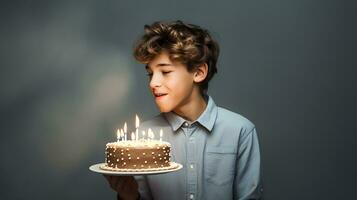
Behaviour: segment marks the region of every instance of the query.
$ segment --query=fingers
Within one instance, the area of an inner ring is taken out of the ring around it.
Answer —
[[[112,176],[108,175],[104,175],[104,176],[107,180],[110,186],[113,190],[116,190],[117,187],[116,186],[120,178],[121,177]]]
[[[104,176],[107,180],[109,183],[110,187],[114,190],[118,192],[122,192],[126,188],[126,184],[130,181],[130,177],[126,176],[114,176],[104,175]]]
[[[113,190],[120,192],[121,190],[122,192],[125,185],[126,178],[124,177],[117,177],[114,182],[114,187],[115,189]]]
[[[137,191],[138,189],[138,185],[135,179],[133,178],[135,177],[130,176],[128,177],[126,177],[124,182],[123,183],[123,187],[121,189],[124,191],[132,193]]]
[[[128,177],[123,177],[118,181],[117,185],[117,189],[120,191],[125,191],[127,185],[128,179]]]
[[[111,186],[114,185],[116,181],[116,177],[108,175],[104,175],[104,176],[107,180]]]
[[[138,195],[138,184],[133,176],[114,176],[104,175],[104,176],[107,180],[109,182],[110,186],[113,190],[117,192],[121,199],[137,199]]]
[[[103,174],[103,175],[107,180],[109,183],[111,180],[111,176]]]

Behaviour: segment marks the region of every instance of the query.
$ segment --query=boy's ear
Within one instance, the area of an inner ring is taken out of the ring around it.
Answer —
[[[208,71],[208,65],[206,63],[202,63],[204,64],[199,65],[195,71],[194,74],[194,82],[197,83],[201,82],[207,77]]]

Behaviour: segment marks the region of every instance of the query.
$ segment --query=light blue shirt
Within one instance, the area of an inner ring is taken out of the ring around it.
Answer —
[[[254,199],[261,199],[263,190],[261,182],[260,163],[260,152],[256,129],[252,122],[240,115],[220,107],[217,107],[211,97],[206,97],[208,101],[207,105],[204,111],[196,121],[192,122],[186,120],[172,112],[168,113],[163,113],[141,124],[140,128],[146,130],[151,127],[155,134],[155,138],[159,138],[158,132],[162,128],[164,133],[163,140],[171,143],[171,161],[183,164],[183,169],[176,172],[156,175],[139,176],[135,177],[139,184],[139,191],[142,199],[167,200],[167,199],[174,200],[226,200],[235,199],[239,200]]]

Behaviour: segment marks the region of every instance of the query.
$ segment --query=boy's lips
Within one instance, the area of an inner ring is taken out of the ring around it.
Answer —
[[[167,95],[167,93],[154,93],[154,96],[156,100],[157,100],[161,99]]]

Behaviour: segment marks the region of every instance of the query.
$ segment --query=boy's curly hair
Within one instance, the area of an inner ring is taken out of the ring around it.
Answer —
[[[189,72],[193,71],[202,64],[207,63],[208,67],[208,73],[206,79],[199,84],[201,92],[204,93],[208,90],[208,83],[217,71],[217,61],[219,54],[219,45],[211,36],[208,31],[196,25],[183,23],[184,22],[177,20],[179,21],[167,22],[154,22],[153,24],[144,26],[145,34],[136,42],[134,49],[134,55],[135,59],[142,63],[146,64],[152,60],[157,55],[164,51],[165,51],[170,55],[170,59],[174,61],[178,61],[186,65]]]

